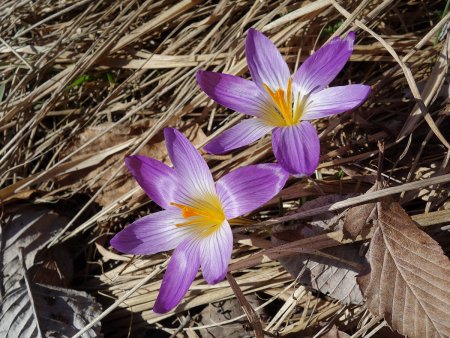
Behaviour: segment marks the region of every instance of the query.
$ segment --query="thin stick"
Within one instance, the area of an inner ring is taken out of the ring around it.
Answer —
[[[230,272],[226,273],[226,277],[234,293],[246,315],[248,320],[252,327],[256,338],[264,338],[264,335],[261,322],[259,316],[246,299],[242,291]]]

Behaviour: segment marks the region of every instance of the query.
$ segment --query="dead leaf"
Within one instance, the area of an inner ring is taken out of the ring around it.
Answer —
[[[235,318],[244,314],[244,312],[238,300],[234,298],[233,299],[225,300],[208,304],[200,313],[201,316],[200,325],[210,325],[226,321]],[[202,338],[224,337],[231,338],[240,338],[249,337],[249,333],[251,328],[246,317],[229,324],[217,326],[215,326],[199,331]],[[260,300],[255,294],[250,294],[245,297],[254,309],[261,304]]]
[[[20,266],[18,253],[21,247],[26,258],[26,264],[31,267],[34,263],[37,255],[52,239],[54,235],[68,223],[68,219],[46,208],[35,206],[24,206],[15,211],[15,215],[8,219],[1,225],[0,242],[2,246],[0,253],[0,262],[2,263],[1,276],[3,290],[7,291],[15,287],[18,281],[22,279],[22,274],[20,271]]]
[[[378,202],[378,226],[374,233],[367,256],[371,268],[371,272],[357,279],[367,300],[367,306],[372,315],[383,317],[392,328],[402,334],[411,338],[446,337],[450,337],[450,317],[448,312],[450,308],[450,261],[444,254],[440,246],[429,236],[421,230],[417,226],[398,203]]]
[[[7,338],[27,337],[28,338],[40,338],[39,330],[42,334],[42,337],[51,337],[60,338],[71,337],[101,313],[101,308],[94,298],[84,292],[44,285],[36,284],[31,285],[31,294],[23,282],[19,287],[9,291],[5,296],[0,306],[0,336]],[[83,335],[84,338],[95,338],[100,336],[100,324],[98,324]]]
[[[7,338],[25,337],[29,338],[60,337],[71,337],[101,313],[101,307],[94,298],[83,292],[46,285],[33,283],[29,268],[36,268],[35,263],[36,256],[46,243],[52,239],[53,227],[62,228],[61,218],[67,223],[66,219],[44,208],[28,207],[10,221],[5,228],[4,237],[0,239],[6,241],[6,247],[2,252],[5,264],[2,279],[2,294],[0,306],[0,336]],[[82,337],[89,338],[99,337],[100,332],[100,322]]]
[[[280,259],[280,263],[289,273],[295,277],[299,276],[299,282],[306,285],[346,304],[362,304],[363,298],[355,278],[359,273],[361,268],[366,263],[365,258],[360,255],[360,244],[346,244],[321,250],[322,255],[301,254],[290,256]],[[300,239],[314,236],[327,231],[341,230],[343,225],[342,217],[338,213],[330,212],[314,219],[307,224],[297,224],[285,226],[274,226],[272,236],[272,244],[275,246]],[[305,203],[298,211],[303,211],[336,202],[346,198],[346,196],[338,195],[328,195],[316,199],[310,202]]]
[[[61,245],[57,245],[49,248],[42,253],[38,262],[36,262],[30,270],[30,274],[34,283],[49,285],[60,287],[69,287],[74,274],[73,263],[73,253],[68,249]]]
[[[343,226],[343,232],[347,238],[356,239],[358,235],[360,235],[370,230],[376,221],[377,215],[377,208],[376,210],[377,203],[368,203],[363,205],[350,208],[347,213],[345,219]],[[377,182],[366,192],[368,193],[380,190],[383,188],[381,182]]]

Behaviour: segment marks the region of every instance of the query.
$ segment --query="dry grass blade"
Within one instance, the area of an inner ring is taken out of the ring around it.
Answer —
[[[413,338],[426,337],[448,337],[450,333],[450,320],[447,312],[450,307],[450,261],[444,254],[440,246],[430,237],[426,233],[419,229],[398,203],[380,202],[378,208],[378,226],[373,236],[367,256],[371,267],[370,273],[360,278],[359,282],[367,301],[367,307],[374,316],[383,317],[391,327],[403,335]]]
[[[419,108],[426,121],[435,134],[444,145],[450,150],[450,145],[437,127],[434,121],[429,114],[428,110],[425,104],[423,99],[420,94],[410,68],[400,59],[398,55],[392,47],[388,43],[372,30],[363,23],[358,20],[355,20],[355,24],[368,32],[384,46],[398,63],[403,71],[409,86],[411,90]],[[334,0],[329,0],[343,15],[347,17],[351,17],[351,14],[347,11]]]
[[[74,335],[72,338],[83,337],[81,336],[104,318],[131,296],[134,293],[146,283],[147,283],[159,273],[167,266],[168,262],[167,260],[166,262],[160,265],[144,278],[137,283],[128,291],[113,304],[104,311],[87,325]]]
[[[294,11],[293,11],[286,15],[272,22],[264,27],[263,31],[268,31],[279,26],[281,26],[294,21],[298,20],[304,16],[313,14],[318,11],[330,5],[329,4],[328,0],[318,0],[304,6]]]
[[[130,44],[134,41],[139,39],[142,36],[152,30],[155,29],[173,19],[194,6],[201,1],[199,0],[184,0],[174,5],[176,6],[171,6],[169,10],[165,11],[156,17],[155,19],[148,22],[133,31],[118,41],[113,50],[114,51],[121,49]]]
[[[272,332],[278,329],[289,315],[294,311],[299,299],[306,295],[307,292],[304,286],[299,286],[283,305],[277,313],[268,324],[265,329],[267,331]]]
[[[236,75],[250,80],[245,53],[245,42],[250,26],[263,32],[275,43],[292,72],[324,43],[353,29],[356,35],[353,54],[330,86],[365,84],[373,88],[365,104],[349,112],[312,121],[320,139],[320,166],[309,178],[291,178],[278,196],[247,217],[252,222],[233,225],[235,238],[230,270],[242,293],[258,315],[265,334],[296,337],[322,334],[334,324],[345,332],[380,337],[382,324],[360,306],[337,303],[317,292],[312,292],[275,260],[296,255],[325,261],[336,260],[335,254],[353,240],[333,228],[297,242],[298,237],[275,249],[271,244],[276,229],[325,221],[330,211],[349,212],[351,219],[358,219],[361,203],[371,208],[384,197],[401,193],[401,206],[440,243],[447,254],[450,250],[447,227],[450,207],[448,194],[450,150],[445,149],[448,125],[448,9],[441,0],[419,1],[372,0],[354,1],[317,0],[217,1],[197,0],[50,1],[8,0],[1,2],[0,76],[0,250],[5,289],[17,283],[18,262],[16,244],[32,242],[35,246],[26,253],[27,267],[36,267],[48,253],[69,246],[69,261],[76,261],[73,277],[64,279],[65,286],[90,292],[108,310],[91,320],[106,338],[130,336],[207,336],[206,328],[222,329],[221,325],[248,327],[232,289],[226,281],[208,286],[199,273],[179,307],[163,316],[151,311],[160,287],[162,273],[145,282],[168,259],[165,254],[133,257],[113,251],[108,243],[112,236],[140,217],[160,210],[133,181],[122,161],[128,155],[137,153],[167,161],[162,131],[167,126],[183,130],[200,150],[207,142],[246,117],[211,101],[199,88],[194,75],[199,69]],[[251,164],[275,162],[269,134],[256,143],[222,156],[203,154],[216,180],[237,168]],[[28,220],[23,217],[24,203],[51,209],[66,219],[57,229],[42,223],[46,219],[37,214]],[[235,305],[234,317],[202,322],[203,313],[223,302]],[[358,196],[302,211],[304,203],[325,195]],[[367,192],[376,180],[378,171],[391,187]],[[354,247],[370,240],[372,233],[356,230]],[[384,173],[377,166],[378,142],[384,142]],[[365,226],[374,208],[369,209],[360,225]],[[357,268],[350,259],[339,258],[341,263]],[[133,293],[139,280],[145,284]]]
[[[430,105],[436,97],[443,84],[448,72],[448,55],[450,51],[450,35],[448,35],[442,49],[430,75],[421,94],[422,97],[426,106],[430,106]],[[422,115],[420,107],[416,104],[413,109],[410,116],[399,134],[398,139],[399,140],[410,134],[415,129],[418,127],[418,123]]]

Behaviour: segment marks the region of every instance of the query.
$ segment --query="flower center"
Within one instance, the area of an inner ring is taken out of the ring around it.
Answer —
[[[181,215],[187,221],[176,224],[177,227],[188,226],[199,226],[208,232],[204,234],[206,235],[217,229],[223,222],[226,218],[219,200],[216,196],[211,196],[206,200],[197,200],[193,201],[192,205],[189,205],[171,202],[170,205],[177,207],[181,210]]]
[[[283,122],[281,126],[289,126],[296,125],[300,120],[303,114],[304,100],[300,100],[300,97],[293,97],[292,92],[292,79],[289,77],[287,85],[287,90],[280,88],[274,91],[267,85],[263,82],[263,86],[270,96],[276,108],[277,112],[281,117]]]

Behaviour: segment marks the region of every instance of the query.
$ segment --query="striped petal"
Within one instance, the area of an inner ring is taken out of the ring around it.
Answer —
[[[277,164],[259,164],[257,165],[252,165],[236,169],[223,177],[217,181],[216,186],[217,192],[222,203],[227,219],[234,218],[250,212],[258,208],[279,193],[290,175]]]
[[[197,150],[182,133],[175,129],[171,128],[165,128],[164,131],[166,145],[169,155],[179,179],[179,184],[177,192],[177,200],[181,202],[187,199],[205,196],[215,195],[215,189],[214,182],[209,169],[206,163]]]
[[[208,284],[215,284],[223,280],[226,274],[228,265],[230,260],[233,246],[233,238],[230,226],[226,220],[225,220],[219,228],[219,229],[208,236],[200,240],[200,260],[204,279],[206,280]]]
[[[197,239],[185,239],[175,250],[170,260],[160,288],[160,291],[154,304],[153,311],[160,314],[168,312],[177,306],[185,295],[195,278],[200,266],[199,244]]]
[[[198,71],[196,75],[197,81],[202,90],[212,99],[218,103],[228,108],[243,114],[259,117],[266,114],[270,106],[270,102],[266,96],[254,82],[238,77],[231,75],[206,71]]]
[[[335,78],[342,69],[352,54],[355,37],[355,33],[351,32],[345,38],[341,40],[338,36],[323,46],[307,59],[305,61],[293,76],[294,87],[298,88],[303,95],[304,95],[319,91],[329,85],[331,81]]]
[[[173,210],[165,210],[141,218],[125,228],[113,237],[110,242],[111,246],[121,252],[131,254],[151,254],[171,250],[177,246],[186,238],[190,235],[191,228],[187,227],[178,227],[175,225],[185,221],[182,217],[179,211]]]
[[[249,28],[245,46],[247,63],[252,79],[261,89],[265,90],[263,84],[265,84],[273,90],[277,90],[279,88],[283,88],[287,85],[290,74],[289,68],[277,48],[266,36],[254,29],[250,29]]]
[[[306,121],[302,121],[301,123],[289,127],[275,128],[272,134],[272,145],[275,156],[281,166],[287,171],[293,175],[300,176],[312,174],[318,166],[320,153],[320,145],[317,133],[313,125]]]
[[[178,184],[178,179],[174,170],[163,163],[154,159],[139,155],[125,157],[125,164],[138,183],[150,198],[163,208],[168,208],[171,201],[173,201]]]
[[[222,133],[210,141],[204,148],[206,152],[214,154],[222,154],[227,152],[247,145],[256,141],[271,131],[273,127],[267,125],[263,122],[255,118],[251,118],[243,121]]]
[[[362,104],[370,93],[370,86],[355,84],[354,85],[338,86],[324,89],[311,95],[307,102],[303,119],[307,120],[320,118],[341,113],[354,108]]]

